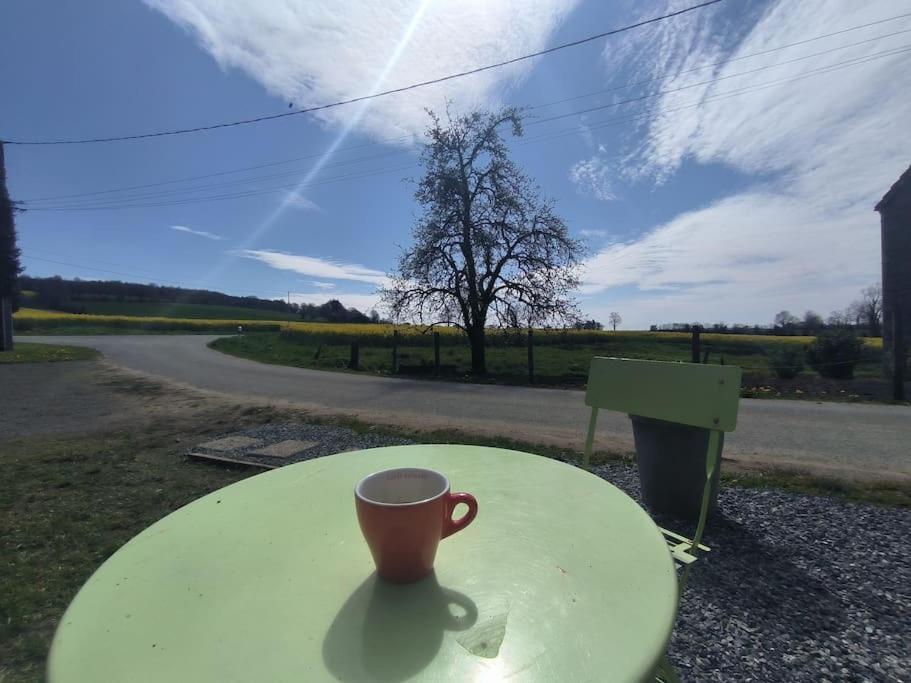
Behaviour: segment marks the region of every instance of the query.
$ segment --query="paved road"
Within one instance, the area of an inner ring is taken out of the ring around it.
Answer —
[[[582,447],[588,414],[581,391],[436,382],[319,371],[263,364],[222,354],[205,346],[216,337],[199,335],[28,337],[28,341],[94,346],[116,365],[207,390],[291,402],[321,413],[347,415],[378,423],[437,428],[452,427],[524,440]],[[797,467],[840,476],[911,481],[911,408],[899,406],[746,399],[741,402],[738,429],[726,438],[725,457],[743,462]],[[630,450],[633,439],[626,416],[602,412],[599,422],[599,445],[603,448]]]

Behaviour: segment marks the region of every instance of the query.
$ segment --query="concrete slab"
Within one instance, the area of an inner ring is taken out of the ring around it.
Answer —
[[[278,458],[286,458],[319,445],[314,441],[286,440],[253,450],[247,452],[251,455]]]
[[[201,448],[217,451],[232,451],[250,448],[258,446],[262,444],[262,440],[244,436],[228,436],[198,445]]]

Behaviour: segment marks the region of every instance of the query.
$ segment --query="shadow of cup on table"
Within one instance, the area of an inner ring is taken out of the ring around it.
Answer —
[[[324,662],[331,673],[340,680],[403,681],[421,671],[433,660],[440,648],[446,631],[463,631],[472,627],[478,619],[478,609],[474,602],[464,594],[440,586],[434,572],[419,582],[408,584],[391,584],[372,573],[349,597],[335,618],[326,635],[323,646]]]

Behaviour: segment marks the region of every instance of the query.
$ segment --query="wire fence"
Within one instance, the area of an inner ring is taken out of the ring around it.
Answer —
[[[585,377],[590,359],[595,356],[609,356],[664,361],[684,361],[737,366],[750,373],[774,374],[807,368],[822,371],[881,361],[881,351],[871,346],[863,346],[858,357],[833,360],[807,358],[806,344],[802,341],[761,335],[709,335],[710,340],[685,334],[659,333],[631,333],[611,334],[599,331],[573,330],[528,331],[524,330],[489,331],[484,338],[491,374],[527,375],[530,383],[539,375]],[[397,373],[421,371],[442,374],[470,370],[470,344],[467,336],[459,331],[418,333],[352,334],[341,331],[315,334],[309,330],[283,330],[280,337],[303,355],[310,353],[315,364],[344,364],[357,369],[363,362],[368,368]],[[778,362],[775,356],[785,350],[784,362]]]

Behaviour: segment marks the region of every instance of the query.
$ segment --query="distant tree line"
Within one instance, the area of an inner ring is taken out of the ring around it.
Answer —
[[[705,324],[697,322],[691,323],[674,323],[651,325],[650,331],[678,331],[689,332],[698,326],[702,331],[726,334],[759,334],[793,336],[800,335],[815,335],[826,330],[850,330],[858,334],[874,337],[881,337],[882,313],[882,292],[879,284],[875,284],[862,290],[860,298],[848,305],[845,309],[832,311],[826,319],[815,311],[807,310],[801,318],[786,310],[777,313],[770,325],[753,325],[717,323]]]
[[[587,320],[582,320],[580,319],[573,323],[572,328],[578,330],[603,330],[603,324],[593,319]]]
[[[266,299],[250,296],[239,297],[213,291],[117,281],[69,280],[58,276],[43,278],[24,275],[19,278],[20,290],[35,292],[29,304],[43,308],[74,313],[85,313],[85,302],[151,303],[156,304],[178,303],[242,307],[300,316],[304,321],[369,323],[381,321],[379,315],[373,310],[368,316],[354,308],[347,308],[334,299],[320,305],[290,303],[280,299]]]
[[[315,322],[348,323],[376,323],[383,322],[376,310],[371,310],[368,316],[354,308],[347,308],[336,299],[332,299],[321,305],[309,304],[292,304],[299,312],[301,318],[306,321]]]

